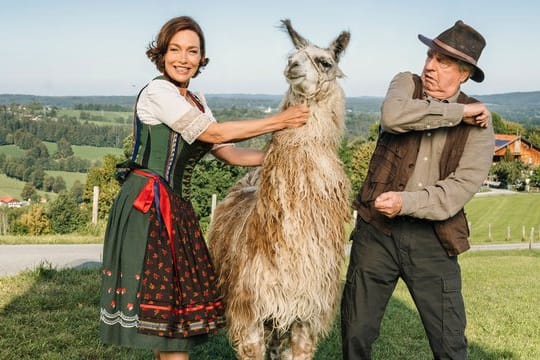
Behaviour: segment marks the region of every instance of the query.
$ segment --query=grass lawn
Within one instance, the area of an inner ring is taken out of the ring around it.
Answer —
[[[527,242],[531,232],[531,228],[534,228],[534,242],[540,241],[540,193],[517,193],[513,195],[485,196],[476,196],[466,205],[465,209],[469,221],[471,225],[471,243],[486,243],[490,241],[489,236],[489,230],[491,227],[491,241],[496,242],[518,242],[523,241],[523,228],[525,231],[525,238]],[[508,239],[508,228],[510,228],[510,236]]]
[[[46,170],[45,173],[50,176],[55,177],[62,177],[64,180],[66,185],[66,189],[69,190],[71,189],[74,183],[74,182],[78,180],[81,184],[85,185],[87,178],[87,173],[74,172],[60,171]]]
[[[123,150],[119,148],[111,147],[98,147],[90,146],[72,145],[72,149],[75,156],[92,161],[93,162],[97,161],[101,161],[105,155],[109,154],[118,155],[122,155]],[[8,157],[24,157],[27,150],[20,149],[17,145],[2,145],[0,148],[0,153],[4,154]],[[51,156],[57,151],[57,144],[53,142],[43,142]]]
[[[95,120],[88,121],[95,124],[107,125],[120,124],[131,124],[133,116],[133,112],[129,111],[130,112],[103,111],[99,110],[83,110],[67,109],[63,108],[57,110],[57,116],[59,117],[66,116],[70,117],[74,117],[81,121],[86,121],[86,119],[80,119],[81,112],[85,113],[96,119],[99,119],[99,121]]]
[[[102,161],[103,157],[108,154],[118,155],[122,155],[123,151],[122,149],[113,147],[100,147],[81,145],[71,145],[72,149],[75,156],[80,158],[89,160],[92,162],[98,161]],[[50,142],[44,142],[51,156],[57,151],[57,147],[56,143]]]
[[[4,174],[0,174],[0,196],[12,196],[18,198],[16,199],[21,199],[21,195],[25,182],[17,180],[13,178],[8,177]],[[58,194],[46,192],[39,190],[36,192],[43,197],[47,194],[48,197],[52,199],[56,197]]]
[[[98,270],[64,270],[58,271],[43,266],[35,270],[22,273],[17,276],[0,278],[0,359],[152,359],[150,351],[122,349],[117,347],[103,347],[99,341],[98,328],[100,279]],[[540,329],[537,313],[540,306],[540,284],[537,280],[537,275],[540,271],[540,251],[517,251],[483,252],[469,252],[461,256],[468,321],[467,334],[470,346],[470,360],[530,359],[540,359]],[[390,303],[384,318],[380,337],[375,345],[374,359],[390,360],[395,359],[415,360],[432,359],[420,320],[405,287],[400,283]],[[234,354],[224,335],[220,333],[190,355],[192,360],[225,360],[234,359]],[[341,359],[339,328],[339,319],[336,319],[332,333],[320,343],[316,359],[321,360]]]
[[[21,194],[25,184],[25,182],[12,178],[8,177],[4,174],[0,174],[0,196],[12,196],[21,199]],[[59,176],[63,178],[66,184],[66,189],[70,190],[76,180],[79,180],[84,186],[88,174],[84,173],[46,170],[45,173],[50,176],[57,177]],[[47,197],[53,201],[57,197],[56,193],[37,190],[37,193],[42,197]]]
[[[63,235],[57,234],[52,235],[4,235],[0,236],[0,245],[4,245],[37,244],[96,244],[103,242],[103,235],[85,235],[67,234]],[[103,232],[105,225],[103,224],[98,224],[100,229],[95,231]]]

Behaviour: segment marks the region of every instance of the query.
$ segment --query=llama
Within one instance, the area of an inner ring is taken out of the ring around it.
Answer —
[[[349,32],[343,32],[325,49],[313,45],[296,32],[288,19],[282,21],[282,28],[286,29],[296,49],[290,56],[284,73],[290,86],[282,103],[283,108],[306,102],[311,110],[306,126],[280,131],[273,134],[262,166],[249,173],[234,186],[226,198],[216,207],[208,238],[219,278],[219,285],[225,300],[229,335],[240,359],[263,359],[268,347],[268,356],[272,359],[312,359],[315,352],[317,341],[328,332],[335,317],[340,288],[340,279],[344,257],[345,223],[350,220],[349,197],[350,185],[337,154],[344,128],[344,94],[336,79],[344,76],[338,66],[340,56],[347,46],[350,38]]]

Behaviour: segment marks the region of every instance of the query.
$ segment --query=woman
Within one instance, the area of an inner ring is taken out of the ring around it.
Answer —
[[[262,119],[217,123],[202,97],[195,96],[187,89],[191,78],[195,77],[206,64],[204,35],[198,24],[188,16],[170,19],[161,29],[156,40],[149,45],[147,55],[163,75],[150,82],[140,93],[136,105],[136,121],[133,152],[129,172],[111,210],[105,238],[102,277],[101,316],[101,337],[103,342],[133,347],[154,349],[157,359],[188,359],[188,351],[224,325],[223,306],[216,290],[214,270],[194,211],[189,198],[189,184],[194,165],[209,151],[218,158],[230,164],[248,166],[260,165],[264,157],[264,151],[234,147],[228,143],[283,129],[301,127],[307,120],[309,110],[304,106],[292,107],[281,113]]]

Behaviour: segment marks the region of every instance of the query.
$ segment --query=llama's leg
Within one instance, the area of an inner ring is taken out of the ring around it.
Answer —
[[[264,360],[265,349],[264,334],[264,328],[262,323],[254,323],[250,326],[245,328],[242,334],[240,334],[240,338],[237,343],[237,348],[238,356],[240,360]]]
[[[281,360],[290,358],[290,351],[288,351],[290,337],[290,333],[280,334],[278,330],[274,329],[271,323],[265,323],[265,328],[266,348],[266,360]]]
[[[291,328],[290,345],[290,349],[291,355],[290,359],[297,360],[309,360],[313,359],[315,352],[315,337],[312,333],[311,328],[308,323],[304,322],[295,322]]]
[[[267,348],[266,353],[266,360],[279,360],[281,351],[280,346],[280,339],[278,335],[278,332],[274,330],[270,327],[265,327],[265,336],[268,341],[266,345]]]
[[[277,333],[274,329],[271,321],[267,321],[264,323],[265,339],[266,353],[265,360],[280,360],[279,338]]]

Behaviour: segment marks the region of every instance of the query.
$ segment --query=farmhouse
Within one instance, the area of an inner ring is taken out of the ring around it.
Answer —
[[[534,167],[540,166],[540,148],[533,144],[529,141],[519,135],[495,134],[495,147],[493,159],[494,162],[499,162],[508,154],[515,160],[519,160],[525,164]]]
[[[0,196],[0,206],[6,206],[10,208],[17,208],[23,206],[23,203],[16,198],[11,196]]]

